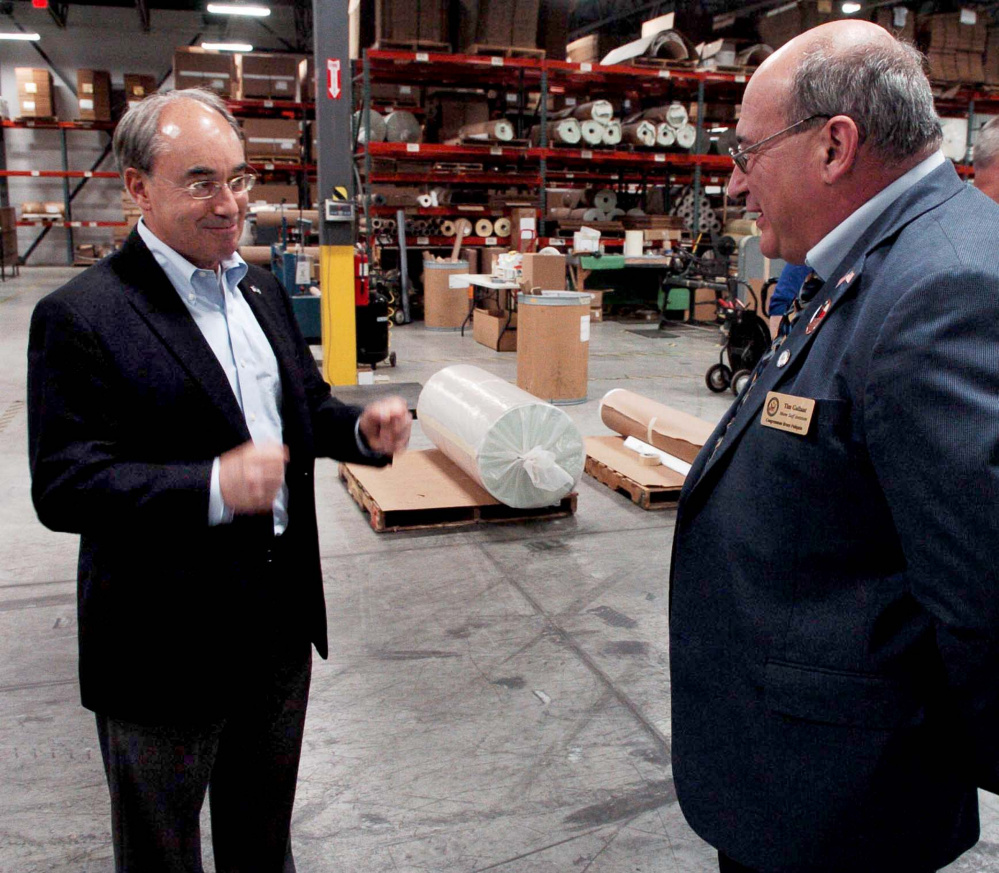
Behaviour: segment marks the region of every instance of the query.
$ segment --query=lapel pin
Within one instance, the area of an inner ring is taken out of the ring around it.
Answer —
[[[827,299],[817,311],[812,316],[805,330],[806,335],[810,335],[819,328],[824,318],[828,312],[832,304],[832,299]]]
[[[777,368],[783,368],[788,362],[790,360],[791,354],[789,350],[784,350],[780,355],[777,361]]]
[[[845,275],[838,281],[836,286],[837,288],[844,284],[847,284],[852,281],[855,276],[855,272],[851,270],[850,272]]]
[[[257,294],[261,294],[262,293],[258,287],[254,285],[250,284],[250,288],[253,292]]]

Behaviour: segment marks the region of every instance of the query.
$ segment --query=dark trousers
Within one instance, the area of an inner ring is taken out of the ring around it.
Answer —
[[[718,861],[720,873],[758,873],[758,871],[738,863],[719,851]],[[899,871],[899,873],[934,873],[934,871]]]
[[[213,850],[217,873],[294,873],[290,829],[311,674],[311,646],[300,642],[264,656],[259,652],[251,655],[234,702],[222,720],[192,727],[136,725],[97,713],[97,728],[110,792],[116,873],[202,873],[200,815],[207,791],[209,797]]]

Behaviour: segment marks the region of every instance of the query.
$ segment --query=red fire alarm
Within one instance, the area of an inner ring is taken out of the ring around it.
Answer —
[[[48,0],[31,0],[32,7],[38,9],[44,9],[48,8]]]

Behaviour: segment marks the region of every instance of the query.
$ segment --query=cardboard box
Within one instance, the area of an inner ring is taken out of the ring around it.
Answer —
[[[695,303],[693,313],[693,318],[697,321],[714,322],[717,317],[717,305],[712,301],[711,303]]]
[[[257,183],[251,191],[249,196],[251,205],[264,203],[274,205],[279,205],[283,202],[287,205],[297,208],[299,199],[299,190],[297,185],[272,183]]]
[[[79,108],[79,118],[83,120],[111,122],[111,78],[108,71],[80,69],[77,73],[77,89]]]
[[[534,249],[537,238],[537,209],[533,207],[515,207],[510,210],[510,217],[512,224],[510,243],[510,248],[518,251],[529,252]]]
[[[59,201],[50,201],[46,202],[32,201],[24,201],[21,208],[22,218],[48,218],[54,220],[63,220],[65,217],[65,204]]]
[[[475,341],[487,347],[500,352],[513,351],[517,350],[516,313],[512,313],[510,325],[504,332],[503,327],[507,324],[507,313],[501,310],[476,308],[473,317],[473,336]]]
[[[301,55],[250,53],[240,56],[240,73],[241,91],[243,98],[279,99],[289,101],[298,101],[299,90]]]
[[[372,102],[376,104],[388,104],[394,106],[406,106],[419,105],[422,101],[422,88],[413,85],[390,83],[372,82],[370,86]],[[362,108],[358,105],[358,109]]]
[[[234,55],[227,53],[207,51],[198,47],[185,47],[175,49],[174,66],[175,88],[180,89],[198,87],[209,88],[224,97],[231,98],[236,97],[236,69]]]
[[[593,290],[587,289],[587,293],[591,294],[590,307],[590,317],[592,322],[601,322],[603,319],[603,300],[604,290]]]
[[[284,119],[244,119],[243,127],[246,149],[246,155],[249,160],[261,160],[276,159],[294,162],[301,160],[301,127],[299,121]]]
[[[146,97],[156,92],[156,80],[153,76],[140,74],[124,74],[125,97],[129,107],[134,103],[142,100]]]
[[[546,291],[553,290],[565,290],[566,284],[566,260],[565,255],[544,255],[533,253],[524,253],[522,263],[522,284],[526,291],[536,288]]]
[[[29,118],[55,118],[53,87],[51,73],[46,69],[17,67],[15,71],[18,93],[20,117]]]
[[[420,0],[416,2],[409,0],[375,0],[375,37],[381,48],[390,48],[389,43],[448,42],[447,20],[448,4],[443,0]]]
[[[428,111],[425,132],[428,140],[443,143],[458,137],[461,127],[471,124],[482,123],[489,120],[489,105],[487,96],[483,91],[470,89],[445,91],[441,90],[428,91],[427,97]]]

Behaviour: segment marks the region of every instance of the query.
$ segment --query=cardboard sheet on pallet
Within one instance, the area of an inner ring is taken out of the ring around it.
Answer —
[[[646,466],[640,463],[638,454],[624,446],[625,437],[617,436],[585,437],[585,449],[588,456],[630,479],[645,488],[663,488],[679,490],[683,485],[685,476],[662,465],[654,466]]]

